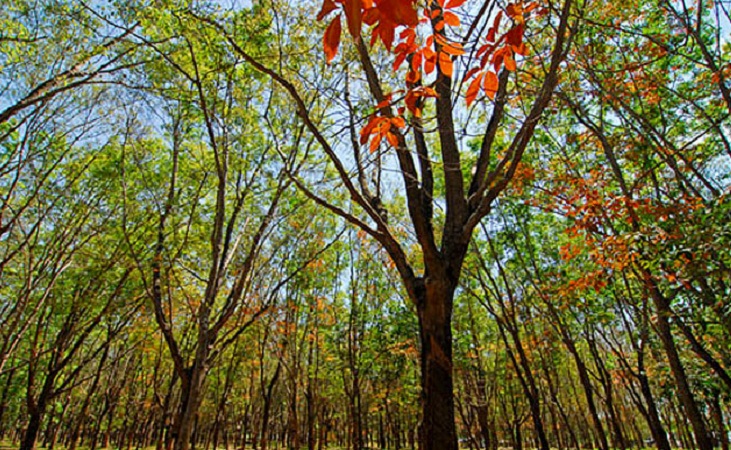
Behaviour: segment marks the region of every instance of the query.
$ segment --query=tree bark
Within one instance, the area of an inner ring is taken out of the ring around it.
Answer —
[[[672,315],[668,301],[649,278],[649,274],[645,274],[651,296],[657,311],[657,331],[666,354],[676,386],[680,402],[692,426],[697,448],[701,450],[713,450],[714,448],[703,417],[694,398],[687,379],[686,373],[672,335],[669,319]]]
[[[458,450],[454,412],[451,321],[454,287],[443,280],[427,280],[418,312],[421,348],[422,422],[420,432],[420,450]]]

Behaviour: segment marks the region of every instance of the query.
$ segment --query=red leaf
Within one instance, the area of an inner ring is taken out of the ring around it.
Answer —
[[[324,0],[320,11],[317,16],[317,20],[319,21],[321,20],[331,12],[337,9],[336,4],[332,1],[334,0]]]
[[[398,70],[401,65],[404,61],[408,55],[408,53],[406,52],[402,52],[397,55],[397,56],[393,64],[393,71]]]
[[[531,2],[526,6],[524,10],[524,14],[527,14],[532,11],[538,7],[538,3],[536,2]]]
[[[374,24],[378,21],[380,17],[380,13],[377,8],[373,7],[364,10],[362,14],[362,18],[363,22],[370,26]]]
[[[467,81],[469,79],[474,75],[481,70],[479,67],[473,67],[473,68],[466,72],[465,77],[464,75],[463,81]]]
[[[518,4],[512,3],[511,3],[507,5],[507,13],[509,17],[514,18],[517,16],[522,15],[522,6]]]
[[[419,71],[410,70],[407,74],[406,78],[406,82],[409,84],[415,84],[419,81],[421,77]]]
[[[462,5],[467,1],[465,0],[450,0],[452,1],[448,1],[445,7],[447,9],[452,9],[457,8]]]
[[[323,39],[324,49],[328,64],[332,61],[337,54],[342,30],[340,16],[337,16],[329,25],[326,30]]]
[[[417,52],[412,55],[411,64],[411,68],[413,71],[417,71],[420,69],[422,61],[422,54],[421,52]]]
[[[507,43],[514,46],[519,46],[523,41],[524,31],[524,27],[522,24],[518,24],[507,32],[505,36]]]
[[[386,48],[391,51],[392,44],[395,36],[395,28],[390,24],[384,24],[384,21],[381,21],[378,28],[380,37]]]
[[[409,91],[405,97],[405,103],[408,110],[416,117],[421,117],[421,110],[417,107],[418,95],[413,91]]]
[[[401,25],[409,27],[415,27],[418,23],[418,17],[413,0],[381,0],[377,2],[377,7],[384,17],[396,25]]]
[[[361,0],[345,0],[344,4],[344,8],[347,20],[348,28],[349,32],[351,36],[355,37],[359,36],[362,24],[362,19]]]
[[[363,145],[367,142],[370,136],[373,132],[374,127],[378,124],[377,116],[371,116],[369,121],[365,127],[360,131],[360,144]]]
[[[488,31],[486,39],[489,43],[495,42],[497,28],[493,26]]]
[[[510,52],[510,51],[507,47],[503,47],[494,52],[492,60],[495,72],[498,73],[502,67],[504,59],[506,54]]]
[[[392,97],[392,93],[391,93],[384,95],[384,100],[378,103],[376,107],[376,109],[381,109],[390,105],[391,103]]]
[[[466,92],[465,99],[466,97],[466,103],[468,107],[476,98],[480,88],[480,85],[484,76],[484,73],[480,73],[470,84]]]

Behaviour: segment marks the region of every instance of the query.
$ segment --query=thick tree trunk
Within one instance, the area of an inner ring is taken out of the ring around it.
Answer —
[[[175,450],[189,450],[197,414],[201,399],[201,395],[207,369],[204,363],[194,364],[188,373],[188,381],[182,383],[181,401],[181,405],[176,422],[176,432],[174,447]],[[197,359],[204,362],[207,357],[207,354],[202,357]]]
[[[29,408],[29,420],[23,436],[19,450],[33,450],[40,430],[42,416],[43,412],[39,406],[33,408]]]
[[[451,320],[454,289],[442,280],[427,280],[425,292],[419,302],[418,312],[421,348],[422,420],[420,431],[420,450],[458,450],[454,411]]]

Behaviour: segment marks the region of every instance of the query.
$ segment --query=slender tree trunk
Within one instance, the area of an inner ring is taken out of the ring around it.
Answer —
[[[274,388],[281,372],[281,360],[279,360],[275,370],[275,372],[267,387],[264,397],[264,401],[261,425],[260,446],[260,450],[267,450],[269,431],[269,421],[272,397]]]
[[[76,450],[81,432],[86,422],[88,414],[88,410],[91,403],[92,396],[96,393],[103,369],[110,350],[110,345],[107,343],[101,357],[93,380],[84,400],[70,437],[68,448],[70,450]]]
[[[14,376],[17,371],[14,367],[6,373],[6,378],[3,389],[2,393],[2,397],[0,401],[0,440],[4,439],[6,434],[7,430],[3,423],[4,415],[5,411],[6,411],[10,396],[8,395],[11,387]]]
[[[702,415],[691,391],[683,365],[672,335],[669,319],[672,315],[668,301],[650,280],[650,293],[657,310],[657,331],[666,354],[677,389],[679,399],[692,426],[697,448],[701,450],[713,450],[713,444]]]
[[[727,432],[720,400],[720,395],[718,391],[715,391],[711,403],[711,414],[716,426],[719,438],[719,443],[722,450],[729,450],[729,444]]]

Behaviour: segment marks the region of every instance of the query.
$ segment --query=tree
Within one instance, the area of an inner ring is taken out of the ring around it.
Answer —
[[[423,449],[457,449],[457,436],[454,417],[451,322],[454,296],[473,230],[488,213],[493,203],[513,176],[558,82],[559,67],[569,48],[571,0],[549,10],[532,3],[509,4],[502,13],[499,4],[487,1],[475,15],[460,2],[431,2],[423,7],[410,0],[371,2],[325,0],[318,18],[336,14],[326,29],[323,44],[328,63],[334,59],[341,39],[341,20],[344,16],[365,86],[350,86],[351,74],[344,70],[342,88],[350,156],[356,167],[350,172],[344,162],[347,145],[334,145],[335,138],[313,116],[314,110],[305,99],[307,92],[278,71],[267,66],[261,57],[242,46],[234,31],[236,18],[222,23],[191,10],[190,14],[218,30],[242,59],[274,80],[290,96],[299,117],[319,144],[350,197],[354,213],[337,206],[307,185],[307,181],[289,173],[297,186],[322,207],[336,213],[378,241],[392,260],[419,318],[421,354],[422,420],[419,443]],[[461,117],[453,100],[464,85],[456,79],[454,66],[476,67],[467,78],[476,76],[466,94],[468,104],[473,102],[481,85],[492,111],[482,132],[477,158],[467,158],[460,143]],[[399,236],[398,226],[388,220],[399,200],[384,191],[383,160],[387,158],[380,148],[392,148],[404,193],[413,237]],[[526,54],[530,45],[536,61],[525,76],[532,82],[519,93],[533,100],[518,122],[508,126],[505,111],[509,98],[511,73],[516,70],[515,57]],[[363,25],[370,25],[371,43],[381,40],[388,53],[396,54],[395,69],[406,59],[408,67],[405,80],[394,80],[399,88],[387,94],[388,73],[374,61],[380,47],[367,45],[362,34]],[[554,38],[552,46],[537,38],[531,45],[525,42],[526,23],[541,14]],[[353,93],[364,94],[366,104],[376,108],[358,137],[359,109],[350,97]],[[511,128],[515,131],[511,140],[502,142],[495,137]],[[396,94],[404,96],[405,107],[395,110]],[[371,157],[364,156],[360,147],[370,140]],[[428,36],[423,41],[418,37],[422,20]],[[433,106],[436,116],[432,122],[424,117]],[[459,10],[470,21],[460,27]],[[435,126],[435,142],[429,136],[428,126]],[[473,51],[467,53],[463,46],[477,42]],[[398,45],[393,46],[396,32],[400,31]],[[504,13],[509,24],[499,22]],[[444,216],[434,213],[443,206]]]

